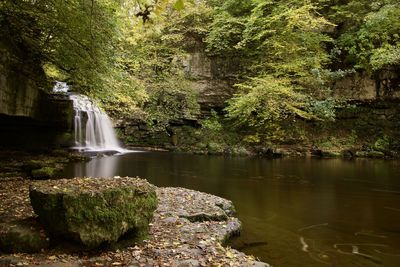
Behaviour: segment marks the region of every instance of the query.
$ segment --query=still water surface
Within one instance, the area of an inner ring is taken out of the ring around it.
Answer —
[[[400,162],[363,160],[347,161],[336,159],[325,160],[311,159],[282,159],[234,158],[155,152],[141,152],[94,159],[87,163],[76,163],[66,167],[63,177],[89,176],[94,177],[123,176],[139,176],[158,186],[179,186],[206,192],[232,200],[236,207],[239,219],[244,223],[241,237],[231,242],[231,246],[239,249],[275,266],[400,266]]]

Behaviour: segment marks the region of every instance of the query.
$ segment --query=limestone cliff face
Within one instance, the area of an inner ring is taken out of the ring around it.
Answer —
[[[226,106],[226,102],[233,94],[235,90],[233,86],[237,81],[237,74],[239,70],[240,62],[233,58],[210,57],[206,54],[204,44],[199,42],[189,51],[187,60],[184,63],[186,72],[192,77],[192,85],[198,92],[198,103],[200,104],[202,117],[205,117],[209,115],[211,110],[220,111]]]
[[[375,81],[366,75],[355,73],[355,74],[345,77],[338,81],[333,85],[333,92],[336,98],[344,99],[367,100],[371,100],[376,98],[376,86]]]
[[[386,99],[390,100],[393,99],[400,99],[400,77],[399,70],[389,69],[384,72],[379,73],[372,77],[364,73],[358,72],[352,74],[342,78],[333,84],[333,92],[335,97],[346,100],[363,100]]]
[[[201,107],[202,117],[206,117],[210,114],[210,110],[220,111],[226,107],[226,101],[231,98],[235,91],[234,84],[240,82],[240,75],[242,63],[239,58],[217,57],[208,56],[205,50],[205,45],[199,41],[191,47],[188,52],[188,57],[184,64],[186,72],[193,78],[193,87],[196,88],[199,94],[198,101]],[[332,84],[332,91],[334,97],[345,100],[360,101],[368,101],[378,99],[400,99],[400,69],[389,69],[377,74],[373,77],[361,72],[357,72],[349,74]]]
[[[41,146],[58,143],[59,137],[64,134],[70,132],[73,126],[73,110],[71,101],[67,99],[53,96],[45,91],[46,88],[50,89],[52,85],[46,79],[46,77],[40,65],[24,48],[14,44],[9,36],[0,33],[0,146],[30,146],[34,144]]]
[[[39,104],[42,95],[39,89],[40,74],[35,71],[34,73],[28,64],[24,64],[25,60],[22,53],[10,44],[6,43],[5,39],[1,37],[0,46],[0,114],[12,116],[22,116],[35,118],[38,116]]]

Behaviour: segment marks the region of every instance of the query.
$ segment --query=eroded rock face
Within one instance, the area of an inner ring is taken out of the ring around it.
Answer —
[[[142,179],[126,177],[124,178],[81,178],[56,180],[36,181],[30,186],[30,198],[33,209],[46,230],[53,236],[59,236],[80,242],[90,248],[97,247],[105,243],[110,244],[117,242],[120,237],[128,232],[135,235],[139,239],[143,238],[148,232],[149,224],[153,217],[154,211],[157,207],[157,198],[154,186]]]

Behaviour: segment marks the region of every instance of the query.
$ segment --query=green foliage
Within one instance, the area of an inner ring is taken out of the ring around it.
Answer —
[[[217,112],[213,110],[211,112],[211,117],[202,121],[202,127],[207,130],[215,133],[218,134],[222,132],[223,128],[222,124],[219,122],[219,118]]]
[[[208,46],[208,51],[212,54],[225,54],[232,55],[242,52],[237,49],[242,36],[241,36],[245,28],[247,17],[235,17],[231,16],[228,12],[224,11],[216,15],[211,26],[211,30],[206,39]]]
[[[358,138],[356,131],[352,130],[350,137],[346,140],[348,140],[348,143],[347,144],[351,146],[352,146],[356,145]]]
[[[305,111],[307,100],[306,96],[298,92],[296,87],[291,84],[290,80],[286,79],[278,79],[271,76],[266,76],[262,78],[253,78],[249,83],[237,85],[243,93],[237,95],[230,100],[230,104],[227,108],[229,118],[234,119],[235,123],[245,125],[251,126],[256,128],[270,125],[275,122],[286,119],[290,116],[297,116],[308,119],[312,119],[313,115]]]
[[[397,1],[388,0],[384,1],[351,1],[347,4],[337,6],[333,8],[336,11],[332,17],[344,25],[343,29],[336,43],[339,49],[344,55],[347,64],[352,64],[357,69],[365,70],[370,73],[374,73],[389,67],[398,66],[400,62],[400,23],[398,18],[400,13],[400,5]],[[351,26],[350,22],[354,22]]]
[[[243,34],[243,39],[240,45],[245,46],[256,44],[256,49],[261,51],[263,56],[260,63],[262,69],[279,76],[289,76],[294,78],[301,77],[309,77],[311,74],[311,70],[321,68],[323,64],[327,62],[328,58],[323,44],[331,39],[325,35],[321,34],[322,30],[331,24],[323,18],[317,15],[315,6],[309,3],[301,1],[284,1],[275,5],[271,2],[260,1],[253,10],[249,21]]]
[[[400,42],[398,42],[396,46],[393,46],[388,44],[382,47],[376,48],[372,53],[370,59],[370,64],[373,71],[375,71],[383,69],[387,67],[400,65]]]
[[[50,63],[45,63],[42,67],[47,77],[48,77],[53,80],[67,80],[69,77],[66,73],[61,70],[54,65]]]
[[[0,16],[2,25],[7,25],[4,29],[8,35],[13,36],[15,42],[19,45],[24,46],[30,51],[32,57],[41,65],[51,64],[68,74],[70,82],[77,84],[80,89],[86,91],[90,88],[102,87],[102,77],[107,74],[113,58],[113,42],[116,37],[117,18],[114,11],[119,7],[116,1],[85,1],[81,0],[67,1],[58,0],[52,1],[6,1],[2,4]]]
[[[256,140],[269,133],[269,138],[282,139],[285,134],[280,123],[285,120],[292,120],[296,118],[308,119],[330,119],[334,117],[334,100],[324,100],[321,88],[324,88],[324,78],[321,74],[325,65],[330,61],[324,45],[333,40],[322,32],[326,29],[335,26],[319,15],[317,6],[307,1],[294,0],[290,1],[254,1],[246,1],[233,9],[230,1],[220,5],[215,9],[215,15],[210,32],[206,39],[210,53],[221,56],[234,55],[241,57],[245,74],[251,78],[237,85],[238,93],[228,101],[227,116],[238,126],[250,127],[258,133]]]
[[[323,138],[321,138],[318,140],[313,140],[315,145],[319,148],[324,150],[337,151],[342,151],[348,149],[354,148],[357,144],[359,142],[359,138],[356,131],[352,130],[350,134],[349,133],[338,135],[340,136],[335,136],[331,135]]]
[[[225,119],[214,111],[212,111],[210,117],[200,121],[201,125],[200,129],[188,126],[178,127],[173,127],[174,136],[176,136],[179,144],[178,150],[182,151],[206,154],[219,154],[242,155],[249,155],[249,151],[245,148],[242,136],[232,129]]]
[[[177,0],[174,5],[174,8],[177,10],[182,10],[184,7],[184,1],[182,0]]]
[[[207,9],[203,6],[196,9],[189,2],[185,3],[185,9],[179,11],[173,10],[167,10],[152,22],[144,24],[140,18],[133,19],[121,28],[122,34],[116,59],[118,69],[123,75],[120,80],[122,82],[132,81],[122,86],[113,82],[109,85],[112,89],[110,96],[114,97],[115,102],[105,98],[104,102],[110,102],[106,109],[111,111],[113,107],[117,106],[116,115],[130,117],[134,114],[147,121],[152,130],[156,131],[165,130],[171,120],[186,118],[194,118],[199,112],[199,106],[197,102],[197,93],[194,89],[190,80],[183,71],[188,52],[184,51],[185,45],[193,43],[195,38],[204,34],[202,14],[206,13]],[[126,99],[126,112],[121,112],[121,105],[115,104],[121,102],[121,97]],[[119,97],[115,100],[115,92],[120,92]]]
[[[32,170],[32,178],[37,179],[47,179],[53,177],[56,172],[56,169],[51,167],[43,167],[39,169]]]
[[[200,144],[199,148],[208,152],[212,154],[224,153],[224,151],[228,145],[227,143],[231,141],[228,135],[226,130],[221,122],[220,116],[212,109],[210,117],[206,119],[201,121],[202,127],[201,129],[197,131],[197,136]]]
[[[382,137],[377,139],[374,144],[373,147],[375,150],[382,151],[386,150],[390,148],[391,144],[390,138],[386,135],[385,135]]]
[[[311,101],[311,102],[307,110],[312,114],[315,114],[320,118],[324,120],[334,120],[335,118],[335,110],[337,106],[338,108],[338,101],[332,98],[327,98],[323,100],[317,100]]]
[[[188,74],[184,71],[188,64],[189,53],[205,48],[210,57],[220,59],[236,58],[240,65],[236,74],[237,92],[227,103],[226,116],[236,128],[231,130],[243,132],[247,143],[257,144],[290,138],[296,130],[291,130],[293,122],[297,120],[335,120],[335,109],[339,103],[332,97],[329,83],[356,71],[365,71],[372,76],[385,70],[398,68],[400,63],[400,4],[395,0],[350,0],[346,1],[310,0],[214,0],[196,1],[174,0],[91,0],[53,1],[37,0],[15,1],[7,0],[0,2],[1,35],[12,37],[12,42],[28,54],[30,59],[43,68],[50,79],[64,80],[74,85],[73,88],[97,99],[105,109],[115,117],[138,117],[146,121],[153,130],[164,131],[171,121],[184,118],[195,118],[199,113],[196,91]],[[203,122],[202,134],[209,133],[216,138],[213,142],[227,145],[226,138],[218,139],[227,129],[215,113]]]
[[[185,118],[193,118],[198,115],[199,107],[197,100],[197,92],[193,89],[188,81],[181,77],[166,77],[166,79],[152,85],[150,92],[150,100],[144,109],[149,113],[149,123],[154,129],[159,130],[167,127],[171,120]]]
[[[105,83],[106,87],[101,90],[99,88],[95,91],[91,93],[92,97],[100,99],[103,108],[112,115],[116,117],[129,117],[127,116],[135,117],[135,115],[140,116],[143,112],[141,108],[149,98],[145,88],[143,81],[134,76],[130,75],[127,72],[120,69],[121,70],[114,70],[113,76],[111,74]]]
[[[180,10],[186,7],[185,1],[181,0],[175,1],[163,0],[159,1],[147,0],[120,1],[104,0],[97,1],[83,0],[64,1],[58,0],[50,1],[1,1],[0,22],[7,27],[2,28],[2,33],[6,36],[12,36],[15,43],[25,47],[37,64],[42,66],[50,79],[66,80],[73,85],[74,90],[82,92],[98,99],[105,109],[116,116],[129,116],[133,114],[144,114],[143,109],[146,103],[155,98],[146,89],[151,86],[151,79],[156,78],[157,87],[162,87],[162,81],[168,80],[167,76],[175,78],[183,55],[179,43],[182,38],[182,34],[175,32],[167,32],[172,26],[174,22],[170,21],[163,21],[163,12],[174,12],[166,8],[171,5]],[[158,23],[143,25],[145,19],[137,15],[145,8],[150,10],[148,15],[151,20]]]
[[[229,53],[235,53],[241,56],[253,58],[248,67],[257,75],[261,72],[272,73],[279,76],[304,77],[310,76],[312,69],[320,68],[329,60],[323,44],[332,40],[321,32],[327,27],[332,25],[317,13],[316,6],[310,3],[296,0],[288,1],[258,1],[254,0],[243,6],[242,12],[235,12],[241,15],[232,14],[229,8],[224,5],[216,10],[216,15],[207,39],[208,47],[211,52],[220,54]]]

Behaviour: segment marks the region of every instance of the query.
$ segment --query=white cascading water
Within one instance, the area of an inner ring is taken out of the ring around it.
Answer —
[[[85,95],[74,94],[70,94],[69,97],[73,102],[73,106],[75,111],[74,123],[75,149],[82,151],[111,151],[124,152],[125,150],[121,148],[114,132],[111,121],[107,114],[105,113]],[[59,93],[67,93],[69,89],[68,85],[66,83],[56,82],[53,91]]]
[[[70,98],[73,102],[75,113],[74,123],[75,139],[76,148],[80,150],[89,150],[94,151],[105,150],[122,152],[123,150],[120,146],[114,132],[110,118],[95,105],[87,96],[75,94],[76,95],[70,95]]]

